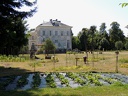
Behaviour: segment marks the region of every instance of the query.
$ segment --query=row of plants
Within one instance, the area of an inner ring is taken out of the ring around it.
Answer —
[[[84,85],[86,84],[86,80],[84,80],[77,75],[71,72],[67,72],[66,75],[68,77],[75,81],[75,83],[77,83],[83,86]]]
[[[124,84],[121,82],[128,79],[128,76],[117,74],[110,74],[106,73],[108,74],[90,73],[91,72],[87,73],[83,72],[77,73],[70,72],[62,73],[54,72],[56,73],[43,73],[46,75],[40,75],[40,73],[34,73],[32,80],[32,85],[29,85],[33,87],[31,88],[38,88],[41,83],[41,79],[40,76],[47,76],[45,77],[46,83],[47,85],[45,86],[52,88],[56,88],[57,86],[57,84],[58,80],[56,83],[55,78],[58,78],[60,82],[63,87],[71,87],[72,85],[71,86],[72,82],[71,84],[72,80],[73,82],[78,84],[82,86],[101,86],[105,84],[109,84],[109,85],[117,83],[120,84]],[[11,77],[7,77],[2,80],[1,80],[0,84],[0,88],[1,90],[5,90],[6,86],[8,85],[15,80],[16,77],[14,76],[9,76]],[[16,83],[17,83],[17,88],[19,88],[23,87],[28,84],[28,78],[29,74],[25,74],[20,77]],[[123,81],[122,80],[123,77]],[[71,79],[71,83],[70,81]]]
[[[113,83],[119,82],[119,80],[115,78],[107,77],[108,76],[103,77],[99,74],[95,74],[89,73],[88,74],[84,73],[80,73],[78,74],[89,81],[89,83],[93,84],[92,83],[96,84],[94,85],[97,86],[102,86],[103,84],[98,80],[102,80],[110,84],[115,84]]]
[[[33,75],[33,79],[32,86],[34,88],[36,88],[40,85],[41,81],[40,77],[40,73],[36,73]]]
[[[18,80],[17,83],[17,87],[21,87],[20,88],[27,84],[28,84],[28,80],[27,79],[29,75],[28,74],[24,74],[26,75],[22,75]]]
[[[68,78],[67,80],[64,76],[65,75],[59,74],[61,73],[56,73],[57,78],[59,78],[59,80],[60,80],[62,85],[66,85],[66,87],[70,87],[69,84]]]
[[[98,80],[102,78],[101,77],[99,74],[85,73],[79,73],[79,76],[85,79],[86,80],[88,85],[90,84],[94,84],[96,86],[102,86],[103,84]]]
[[[13,83],[13,80],[17,77],[13,76],[7,76],[7,78],[6,76],[2,82],[0,82],[0,90],[5,90],[6,86],[9,85],[12,81]]]
[[[20,57],[16,56],[9,55],[9,56],[4,55],[0,55],[0,62],[24,62],[29,59],[22,57],[21,57],[19,56]]]
[[[54,76],[53,78],[52,73],[48,73],[50,74],[47,74],[46,80],[48,87],[55,88],[57,87],[54,81]]]

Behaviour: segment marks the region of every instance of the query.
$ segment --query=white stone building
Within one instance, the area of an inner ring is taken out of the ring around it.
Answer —
[[[54,20],[50,19],[50,21],[48,22],[43,23],[37,26],[35,30],[29,34],[31,34],[31,35],[29,39],[29,51],[33,42],[37,47],[38,50],[40,45],[41,46],[44,43],[46,39],[50,38],[51,40],[55,45],[58,51],[59,50],[71,50],[72,48],[72,29],[71,29],[72,27],[65,24],[61,23],[61,21],[56,20],[58,19]]]

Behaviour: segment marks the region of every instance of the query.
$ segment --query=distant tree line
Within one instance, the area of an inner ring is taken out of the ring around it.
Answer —
[[[77,36],[73,36],[72,39],[72,48],[74,49],[76,48],[82,51],[88,51],[88,50],[92,52],[94,50],[115,50],[128,49],[128,38],[126,37],[125,36],[123,32],[120,28],[120,24],[116,22],[112,22],[110,25],[111,27],[108,31],[107,33],[106,29],[107,27],[105,23],[102,23],[99,30],[98,31],[96,26],[90,26],[89,30],[88,28],[84,28],[79,32]]]

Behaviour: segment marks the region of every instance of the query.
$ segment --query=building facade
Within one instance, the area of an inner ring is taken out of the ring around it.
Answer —
[[[32,43],[33,45],[34,43],[39,51],[40,46],[42,46],[42,45],[45,41],[45,40],[49,38],[55,45],[58,51],[59,50],[72,50],[72,29],[71,29],[72,27],[65,24],[61,23],[61,21],[56,20],[58,19],[54,20],[50,19],[50,21],[48,22],[43,23],[37,26],[35,30],[29,34],[32,35],[29,38],[29,50],[30,50]]]

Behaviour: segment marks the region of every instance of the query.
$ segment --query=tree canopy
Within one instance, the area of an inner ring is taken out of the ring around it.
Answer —
[[[54,51],[56,48],[52,41],[48,38],[47,40],[46,38],[46,40],[42,46],[43,50],[45,50],[46,54],[48,55],[50,51]]]
[[[25,33],[26,29],[27,31],[27,26],[25,21],[25,17],[26,18],[33,16],[33,15],[36,11],[36,7],[35,7],[28,11],[21,11],[20,9],[25,6],[32,7],[36,4],[36,0],[33,2],[28,1],[30,0],[0,0],[0,27],[1,25],[0,32],[0,54],[11,55],[18,55],[19,53],[20,48],[25,45],[27,44],[28,39]]]
[[[90,29],[86,28],[81,28],[83,29],[79,32],[77,36],[73,37],[72,42],[73,42],[72,45],[74,50],[76,48],[82,51],[89,50],[91,51],[99,49],[101,50],[105,49],[103,50],[114,50],[118,47],[122,47],[121,48],[121,49],[126,49],[128,48],[127,46],[128,38],[126,37],[125,36],[123,32],[120,28],[120,24],[119,23],[114,21],[114,23],[113,21],[110,25],[110,29],[108,30],[106,30],[107,27],[105,23],[101,23],[101,25],[98,31],[96,28],[97,28],[97,27],[93,25],[94,26],[90,26]],[[120,45],[120,42],[122,42],[123,45],[119,46],[118,46],[118,42]],[[118,41],[120,41],[119,43]],[[117,44],[115,44],[116,42]],[[117,49],[120,49],[120,48],[119,48]]]

